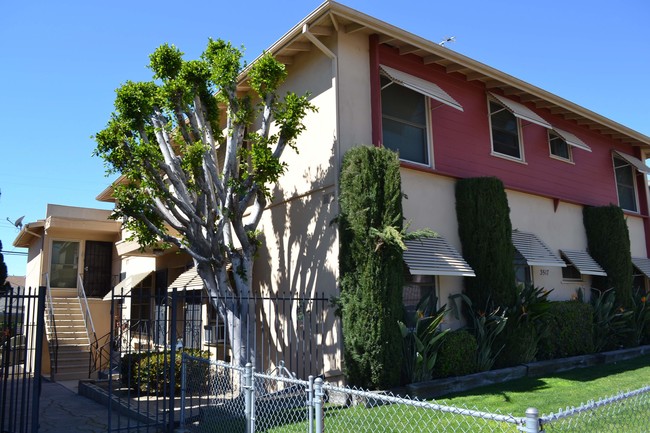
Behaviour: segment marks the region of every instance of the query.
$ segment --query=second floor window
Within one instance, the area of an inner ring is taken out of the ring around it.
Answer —
[[[549,130],[549,141],[550,151],[551,155],[557,158],[565,160],[570,161],[572,160],[571,149],[567,141],[555,133]]]
[[[489,104],[492,145],[492,151],[497,154],[521,160],[523,159],[521,148],[520,132],[518,119],[504,106],[490,99]]]
[[[622,209],[635,212],[638,212],[635,184],[635,170],[628,162],[618,157],[614,156],[614,166],[617,189],[619,205]]]
[[[51,263],[50,278],[50,286],[57,288],[77,288],[79,256],[79,242],[63,241],[52,241]]]
[[[395,83],[382,75],[381,80],[382,130],[383,146],[398,152],[401,160],[422,164],[429,165],[429,146],[427,122],[427,98],[423,95],[410,89]]]

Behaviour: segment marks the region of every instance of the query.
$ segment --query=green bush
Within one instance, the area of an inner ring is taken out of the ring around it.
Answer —
[[[469,331],[462,329],[449,332],[445,336],[439,349],[436,363],[434,369],[434,373],[436,377],[441,377],[460,376],[474,373],[478,371],[476,360],[477,347],[477,340]]]
[[[346,375],[350,384],[375,389],[385,389],[399,384],[403,357],[402,351],[397,349],[402,345],[402,338],[396,322],[403,320],[402,288],[403,284],[403,245],[401,239],[403,228],[402,196],[399,162],[397,155],[388,149],[361,146],[350,149],[345,155],[341,172],[339,229],[340,237],[339,267],[341,294],[340,298]]]
[[[496,359],[494,366],[496,368],[503,368],[517,365],[533,361],[538,350],[538,336],[536,328],[534,324],[530,322],[525,322],[517,323],[516,319],[508,318],[508,322],[503,333],[497,339],[498,344],[502,344],[504,348]]]
[[[513,265],[514,253],[511,237],[512,229],[509,214],[510,210],[503,183],[495,177],[465,178],[456,183],[456,211],[458,222],[458,230],[464,257],[475,272],[476,277],[465,278],[465,294],[471,299],[474,311],[489,311],[498,306],[510,306],[516,303],[516,295],[515,274]]]
[[[584,207],[583,212],[583,222],[585,227],[588,243],[588,248],[591,255],[607,273],[607,277],[593,277],[593,288],[603,291],[615,289],[616,307],[631,308],[633,279],[633,270],[630,246],[629,233],[624,213],[618,206],[611,205],[599,207]]]
[[[127,354],[122,358],[120,368],[122,384],[140,392],[163,394],[170,383],[169,367],[171,362],[171,352],[142,352]],[[187,377],[192,382],[187,384],[189,389],[199,389],[208,382],[209,364],[195,364],[190,362]],[[174,360],[175,382],[175,391],[181,391],[182,353],[185,353],[193,357],[210,359],[210,352],[196,349],[184,349],[177,352]]]
[[[593,342],[593,328],[594,312],[593,307],[589,304],[578,301],[560,301],[558,302],[550,302],[550,307],[544,319],[546,323],[547,331],[538,342],[538,359],[553,359],[592,353],[594,349]]]

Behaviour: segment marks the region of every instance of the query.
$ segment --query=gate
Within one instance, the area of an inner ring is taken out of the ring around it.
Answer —
[[[233,331],[213,307],[215,299],[209,298],[204,290],[179,289],[171,288],[162,294],[151,284],[143,283],[124,295],[113,292],[112,305],[113,328],[110,334],[110,356],[106,356],[103,369],[107,379],[101,386],[107,386],[109,413],[108,432],[171,432],[179,426],[181,410],[181,359],[182,355],[222,362],[229,361],[231,354],[229,336]],[[295,373],[298,378],[321,373],[333,367],[330,358],[339,359],[335,356],[337,320],[333,308],[329,308],[329,300],[322,295],[314,298],[286,297],[279,296],[242,298],[244,302],[249,302],[256,310],[256,320],[248,319],[255,327],[253,346],[260,371],[275,371],[279,368]],[[200,380],[200,375],[191,380]]]
[[[44,328],[45,287],[35,288],[23,288],[17,287],[0,296],[0,415],[0,428],[2,432],[19,433],[38,432],[39,404],[41,377],[42,343]]]

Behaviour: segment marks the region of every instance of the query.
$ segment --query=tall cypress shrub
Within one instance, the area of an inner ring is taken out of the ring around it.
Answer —
[[[606,290],[614,287],[617,305],[631,308],[633,279],[633,268],[631,257],[629,234],[623,210],[619,207],[614,205],[596,207],[583,207],[583,221],[586,231],[589,253],[597,261],[607,274],[607,277],[594,277],[592,285],[595,289]]]
[[[475,272],[476,276],[465,278],[465,292],[472,302],[474,311],[489,311],[488,301],[493,305],[508,306],[514,305],[516,300],[515,276],[513,263],[514,249],[511,238],[512,228],[509,216],[510,211],[503,183],[496,177],[478,177],[459,180],[456,185],[456,208],[459,236],[462,244],[463,256]]]
[[[387,149],[363,146],[354,148],[347,152],[343,161],[340,186],[340,243],[339,262],[343,335],[346,373],[348,381],[352,385],[377,389],[384,389],[399,384],[402,361],[401,336],[397,323],[402,318],[403,250],[378,233],[401,233],[403,226],[401,182],[398,157],[395,153]]]

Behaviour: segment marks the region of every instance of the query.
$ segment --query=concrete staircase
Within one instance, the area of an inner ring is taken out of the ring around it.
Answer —
[[[56,328],[56,338],[58,342],[58,349],[57,354],[53,353],[55,349],[55,344],[50,344],[50,356],[53,361],[57,355],[56,369],[52,375],[54,381],[76,380],[88,378],[88,372],[90,356],[89,347],[89,341],[80,302],[77,297],[52,297],[53,310]],[[48,341],[52,342],[55,337],[54,330],[47,326],[47,333]]]

